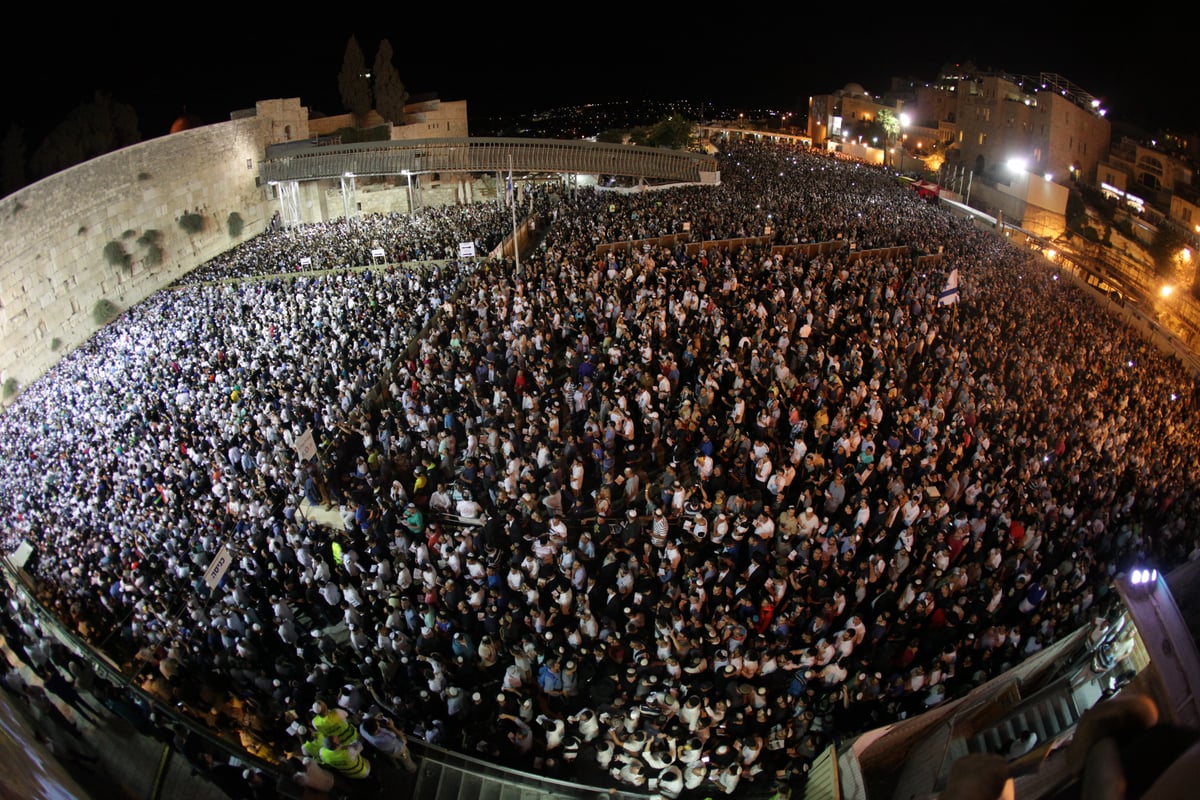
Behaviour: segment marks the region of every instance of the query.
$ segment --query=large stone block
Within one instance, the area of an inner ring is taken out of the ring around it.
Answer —
[[[69,339],[53,327],[71,320],[70,343],[76,345],[96,330],[89,311],[97,300],[106,297],[128,308],[194,267],[263,229],[274,208],[266,189],[255,186],[256,166],[265,148],[260,120],[250,118],[209,126],[144,142],[77,166],[32,185],[0,201],[0,319],[5,345],[0,358],[0,371],[26,385],[42,374],[67,348],[54,352],[36,337]],[[136,240],[148,230],[160,231],[163,265],[152,270],[143,263],[145,249]],[[120,241],[131,257],[133,270],[107,264],[103,248],[111,241]],[[204,214],[205,230],[191,236],[180,228],[178,220],[187,211]],[[226,220],[236,210],[246,223],[243,235],[237,242],[228,235]]]

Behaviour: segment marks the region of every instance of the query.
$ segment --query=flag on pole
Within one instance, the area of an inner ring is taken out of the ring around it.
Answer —
[[[506,181],[506,202],[508,205],[512,205],[514,199],[512,174],[511,170]]]
[[[960,298],[959,281],[959,272],[958,268],[954,268],[950,273],[946,283],[938,298],[938,306],[947,306],[952,305],[958,302]]]

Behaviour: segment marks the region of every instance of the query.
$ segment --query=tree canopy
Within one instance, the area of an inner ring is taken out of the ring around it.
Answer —
[[[96,91],[92,100],[77,107],[38,145],[31,158],[30,171],[35,180],[112,151],[141,142],[136,111],[131,105],[116,102],[107,93]]]
[[[648,146],[682,149],[688,146],[692,138],[695,124],[678,114],[673,114],[659,121],[649,128],[639,129],[633,132],[633,136],[635,143]]]
[[[26,150],[24,130],[14,124],[9,129],[4,138],[0,158],[0,195],[7,195],[21,188],[26,185]]]
[[[404,110],[409,94],[392,62],[393,51],[389,41],[385,38],[380,44],[375,57],[373,73],[376,109],[384,119],[398,125],[404,124]]]
[[[1188,242],[1184,234],[1167,221],[1157,225],[1157,230],[1148,249],[1154,261],[1157,274],[1172,280],[1179,285],[1192,286],[1195,270],[1195,264],[1190,251],[1187,247]]]
[[[342,67],[338,77],[338,86],[344,109],[360,120],[372,109],[372,99],[370,81],[363,52],[355,36],[351,35],[347,43]]]
[[[887,108],[879,109],[877,116],[878,123],[888,140],[894,140],[900,131],[901,127],[900,121],[894,112]]]

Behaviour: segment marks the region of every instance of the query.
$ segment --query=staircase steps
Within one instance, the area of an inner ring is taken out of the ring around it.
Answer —
[[[1039,744],[1048,742],[1075,725],[1079,717],[1071,698],[1065,694],[1053,694],[1022,708],[1014,713],[963,741],[969,752],[988,752],[1004,754],[1011,743],[1027,730],[1037,734]]]

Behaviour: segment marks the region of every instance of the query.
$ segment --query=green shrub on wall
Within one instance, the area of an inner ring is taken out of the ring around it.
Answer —
[[[120,308],[114,303],[106,298],[102,298],[95,303],[92,312],[93,320],[97,325],[102,326],[106,325],[116,319],[121,313]]]
[[[115,267],[121,267],[128,268],[131,262],[131,258],[121,243],[115,240],[111,240],[105,246],[103,250],[104,257],[109,264]]]
[[[145,248],[146,252],[143,261],[149,267],[156,267],[162,264],[164,257],[164,250],[161,245],[162,237],[162,233],[155,229],[147,229],[138,239],[138,244]]]
[[[3,396],[7,399],[15,396],[19,387],[19,383],[15,377],[10,377],[4,381],[3,388]]]
[[[50,347],[51,351],[57,351],[61,348],[62,344],[62,339],[58,337],[53,337],[50,343]]]
[[[203,215],[195,212],[185,212],[179,219],[179,224],[182,229],[191,236],[204,230],[205,224],[205,219]]]
[[[244,228],[244,221],[240,214],[236,211],[230,213],[228,217],[227,223],[229,235],[233,238],[239,238]]]

